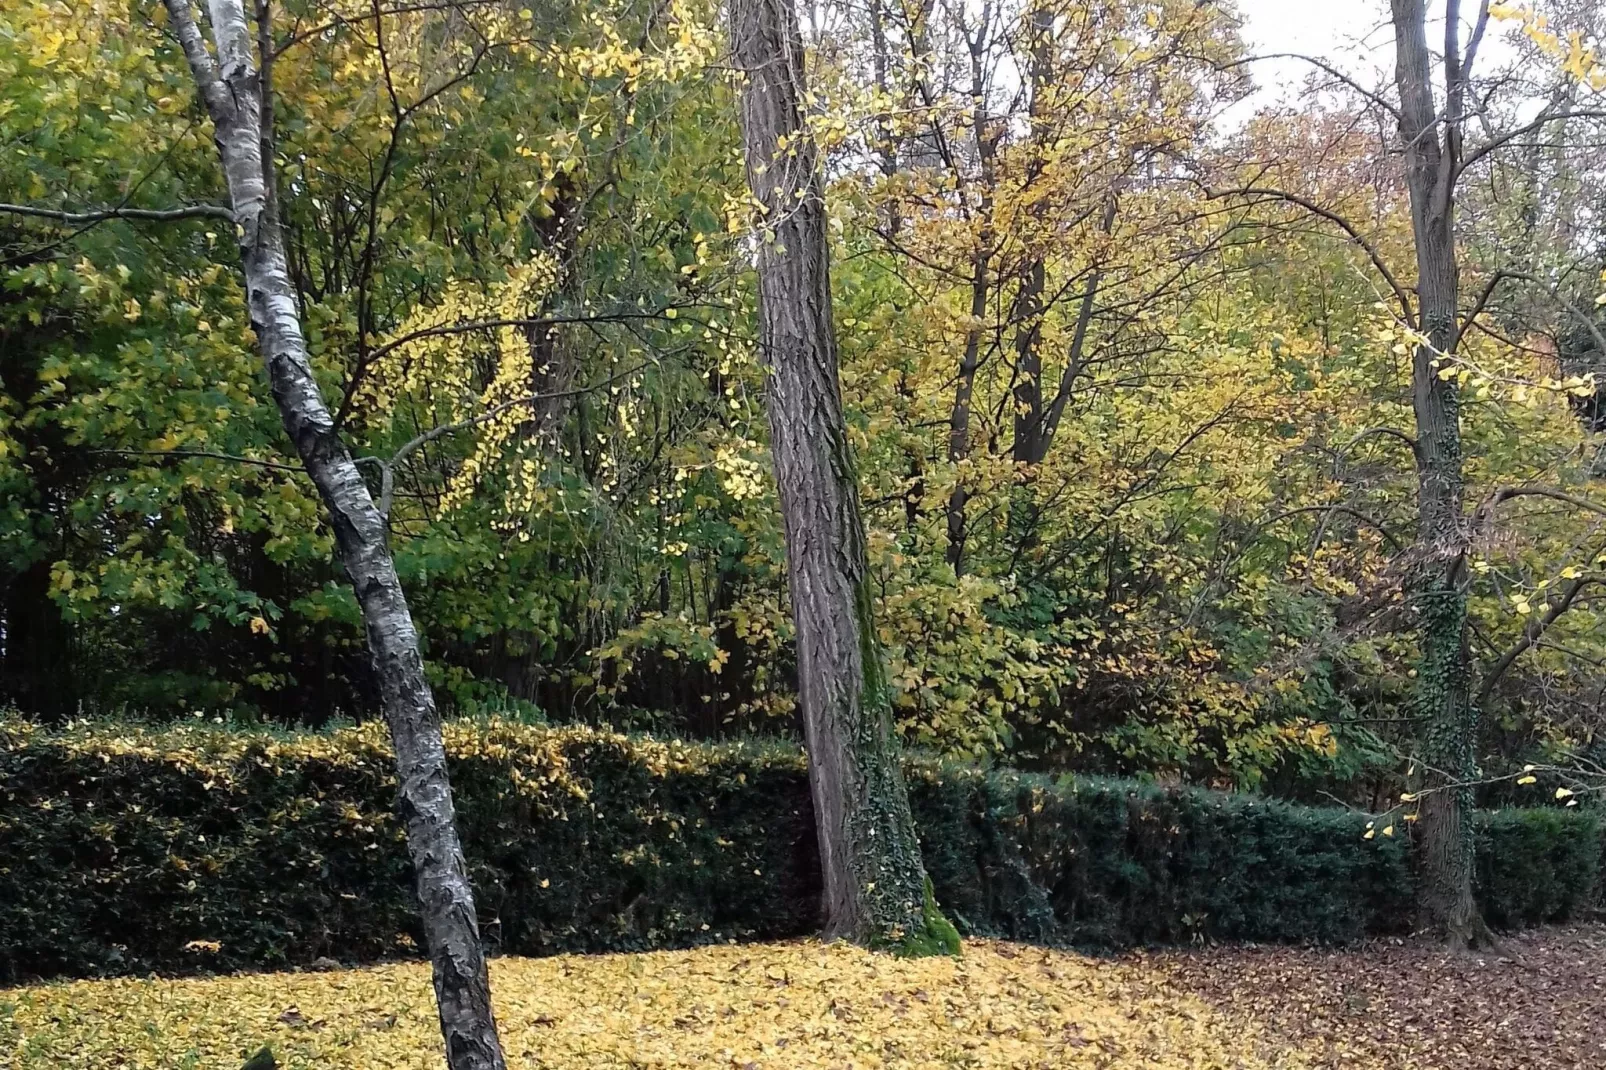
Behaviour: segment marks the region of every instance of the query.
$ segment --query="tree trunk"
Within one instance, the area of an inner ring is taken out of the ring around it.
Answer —
[[[1046,280],[1045,250],[1037,249],[1030,258],[1023,274],[1015,306],[1017,323],[1012,458],[1015,470],[1008,519],[1010,542],[1016,561],[1036,543],[1038,509],[1034,468],[1043,459],[1039,441],[1043,429],[1042,342]],[[1047,121],[1048,99],[1053,77],[1053,12],[1041,6],[1032,13],[1030,78],[1028,183],[1042,180],[1045,132],[1041,126]],[[1034,230],[1044,227],[1043,204],[1033,204],[1026,215],[1027,225]]]
[[[946,509],[947,548],[946,559],[957,576],[962,570],[967,531],[966,511],[969,495],[964,473],[957,469],[970,455],[970,420],[975,377],[979,367],[982,336],[982,318],[985,314],[989,291],[989,254],[983,250],[974,258],[972,268],[970,321],[967,326],[965,347],[956,379],[950,413],[950,425],[947,458],[956,468],[955,484],[950,493]],[[984,234],[984,245],[989,239]]]
[[[958,936],[935,908],[912,823],[882,658],[873,627],[863,521],[843,413],[830,300],[823,196],[815,149],[802,124],[803,50],[792,0],[732,0],[730,12],[734,58],[744,74],[740,115],[749,185],[762,208],[758,256],[760,355],[768,370],[767,398],[776,476],[781,501],[798,656],[799,687],[825,888],[825,936],[916,954],[956,950]]]
[[[407,831],[449,1066],[454,1070],[503,1070],[504,1062],[496,1030],[472,893],[456,828],[440,723],[424,673],[414,625],[388,549],[386,526],[323,401],[310,366],[288,271],[265,148],[272,132],[263,120],[272,98],[255,66],[251,35],[241,0],[210,0],[210,19],[217,59],[210,55],[187,0],[165,0],[169,17],[215,127],[215,138],[235,217],[251,322],[286,429],[329,512],[338,552],[358,600],[394,746],[399,782],[398,806]]]
[[[1447,94],[1441,142],[1425,28],[1424,0],[1392,0],[1397,49],[1396,82],[1400,97],[1399,129],[1404,146],[1418,270],[1418,330],[1429,340],[1413,354],[1412,385],[1417,437],[1415,451],[1418,480],[1418,538],[1409,594],[1420,643],[1416,701],[1422,725],[1421,754],[1428,789],[1421,813],[1420,920],[1456,947],[1485,943],[1489,935],[1473,898],[1472,792],[1465,784],[1475,778],[1476,709],[1470,699],[1470,663],[1467,638],[1469,532],[1464,511],[1464,482],[1456,384],[1438,375],[1440,357],[1456,345],[1458,275],[1453,233],[1454,181],[1458,161],[1463,83],[1458,41],[1459,24],[1456,0],[1447,2],[1445,67]]]

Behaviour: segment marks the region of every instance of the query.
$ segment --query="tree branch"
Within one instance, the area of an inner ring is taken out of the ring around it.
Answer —
[[[1218,70],[1229,70],[1263,60],[1287,59],[1291,58],[1301,60],[1319,69],[1380,107],[1397,120],[1399,116],[1398,108],[1375,90],[1369,90],[1328,62],[1303,53],[1282,52],[1257,54],[1233,61],[1216,65]]]
[[[1400,284],[1374,245],[1359,232],[1357,228],[1336,213],[1300,196],[1277,189],[1264,187],[1243,187],[1234,189],[1205,191],[1208,199],[1219,199],[1231,196],[1257,197],[1289,202],[1335,225],[1345,233],[1353,243],[1362,249],[1399,302],[1408,325],[1415,326],[1415,316],[1407,289]]]
[[[1509,500],[1520,497],[1541,497],[1566,503],[1587,511],[1606,516],[1606,506],[1552,487],[1534,485],[1530,486],[1508,486],[1499,488],[1482,502],[1474,513],[1474,527],[1480,526],[1487,520],[1494,508]]]
[[[92,449],[91,454],[176,460],[197,459],[210,459],[305,475],[305,469],[299,465],[202,450],[146,450],[124,449]]]
[[[1457,178],[1480,159],[1522,136],[1535,130],[1549,122],[1573,118],[1606,119],[1606,111],[1593,109],[1582,109],[1546,114],[1542,113],[1539,117],[1523,125],[1494,138],[1478,147],[1464,157],[1456,171]]]
[[[200,218],[215,218],[233,223],[235,217],[229,208],[211,205],[187,205],[169,209],[109,208],[73,212],[0,202],[0,213],[48,219],[71,225],[82,225],[117,219],[160,222]]]
[[[433,337],[449,336],[508,327],[530,328],[574,324],[613,323],[638,320],[668,319],[667,313],[678,308],[699,306],[668,306],[654,311],[627,312],[580,316],[559,316],[489,319],[425,328],[392,340],[378,347],[367,355],[367,363],[372,364],[397,349],[414,342]]]
[[[417,435],[402,445],[388,460],[375,456],[361,457],[357,461],[378,464],[381,476],[381,491],[379,510],[382,517],[388,519],[393,497],[395,467],[421,447],[442,437],[489,422],[510,409],[543,401],[577,396],[592,392],[634,375],[647,367],[648,363],[642,363],[587,386],[567,390],[533,394],[502,402],[470,418],[439,426]]]
[[[1383,436],[1398,439],[1410,448],[1414,458],[1418,447],[1417,440],[1399,429],[1382,426],[1365,429],[1357,434],[1337,452],[1334,458],[1333,467],[1336,475],[1345,459],[1361,442],[1370,437]]]
[[[1572,605],[1582,590],[1591,583],[1599,581],[1599,577],[1585,576],[1574,580],[1563,592],[1559,599],[1551,602],[1543,615],[1529,621],[1523,633],[1500,657],[1485,675],[1473,702],[1475,708],[1481,707],[1491,694],[1499,680],[1519,657],[1536,643],[1543,635]]]
[[[1591,335],[1596,347],[1602,354],[1606,354],[1606,337],[1592,317],[1561,293],[1557,286],[1533,275],[1517,272],[1499,272],[1505,277],[1528,282],[1546,289],[1559,304],[1581,322]]]

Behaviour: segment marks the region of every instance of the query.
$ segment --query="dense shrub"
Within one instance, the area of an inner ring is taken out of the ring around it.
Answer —
[[[326,956],[357,961],[413,952],[418,938],[401,829],[391,813],[394,780],[381,726],[286,738],[197,727],[151,731],[82,727],[57,735],[11,721],[0,725],[0,977],[286,965]],[[455,722],[447,727],[455,791],[487,938],[501,951],[620,950],[801,934],[817,925],[817,864],[802,754],[788,745],[704,745],[636,738],[582,728],[543,729],[504,723]],[[1365,815],[1241,796],[1105,780],[1066,781],[919,761],[910,762],[911,797],[938,897],[966,930],[1030,940],[1115,946],[1208,937],[1290,941],[1340,941],[1408,925],[1412,887],[1404,837],[1364,839]],[[1498,923],[1523,924],[1566,914],[1593,885],[1600,836],[1592,817],[1554,811],[1499,813],[1484,824],[1480,865],[1486,909]]]
[[[1489,923],[1501,927],[1531,925],[1569,916],[1590,903],[1597,886],[1601,861],[1601,832],[1598,822],[1568,810],[1548,809],[1509,809],[1482,813],[1478,833],[1477,877],[1482,905]]]

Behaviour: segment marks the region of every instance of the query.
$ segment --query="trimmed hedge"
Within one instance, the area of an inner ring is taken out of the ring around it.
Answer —
[[[198,727],[152,730],[82,727],[61,734],[0,720],[0,978],[284,966],[326,957],[358,961],[416,953],[418,933],[401,830],[391,811],[395,784],[382,726],[287,738]],[[803,757],[795,747],[664,742],[581,728],[544,729],[501,722],[455,722],[446,726],[453,780],[485,934],[497,949],[518,954],[639,949],[798,935],[818,927],[818,871]],[[1070,782],[914,760],[909,765],[911,797],[936,895],[963,931],[1044,942],[1118,946],[1204,938],[1333,943],[1409,926],[1412,885],[1404,837],[1363,839],[1366,815],[1243,796],[1098,779]],[[1479,871],[1485,910],[1496,924],[1525,924],[1562,917],[1586,900],[1599,862],[1599,827],[1587,814],[1549,810],[1496,812],[1481,823]]]

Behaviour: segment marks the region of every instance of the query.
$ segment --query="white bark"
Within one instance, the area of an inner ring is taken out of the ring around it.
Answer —
[[[358,600],[396,756],[399,784],[398,806],[406,826],[449,1066],[454,1070],[504,1070],[470,883],[456,827],[439,718],[424,673],[415,629],[388,547],[386,526],[325,405],[310,366],[265,166],[262,83],[255,63],[252,33],[241,0],[207,0],[217,59],[209,51],[187,0],[165,0],[169,17],[215,127],[215,138],[235,218],[251,321],[286,430],[329,511],[339,555]]]

